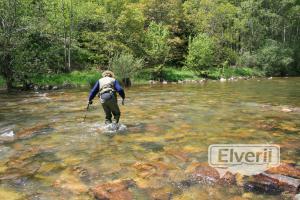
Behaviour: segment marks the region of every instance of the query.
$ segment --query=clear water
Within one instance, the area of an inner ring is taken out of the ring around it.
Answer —
[[[188,187],[180,187],[180,182],[187,179],[185,171],[192,162],[207,162],[207,149],[210,144],[225,143],[272,143],[281,145],[281,160],[285,162],[293,162],[300,166],[300,139],[299,135],[300,115],[300,78],[280,78],[269,80],[264,79],[222,83],[211,81],[206,84],[174,85],[149,85],[133,87],[127,90],[127,98],[124,106],[120,106],[122,113],[121,122],[128,127],[126,132],[115,134],[108,134],[103,132],[102,127],[104,115],[99,102],[95,100],[84,122],[85,108],[89,89],[77,89],[39,93],[17,93],[9,94],[5,92],[0,92],[0,132],[12,130],[16,136],[23,131],[34,127],[43,128],[39,135],[0,144],[0,180],[0,199],[94,199],[87,190],[96,184],[119,179],[129,178],[135,180],[138,187],[133,191],[135,199],[150,199],[154,197],[177,199],[242,199],[245,195],[243,189],[233,186],[226,186],[195,185]],[[255,199],[281,199],[281,195],[246,194]],[[139,163],[147,163],[153,166],[161,166],[153,169],[154,173],[145,172],[138,167]],[[293,112],[285,112],[284,109],[293,109]],[[2,178],[9,175],[14,178]]]

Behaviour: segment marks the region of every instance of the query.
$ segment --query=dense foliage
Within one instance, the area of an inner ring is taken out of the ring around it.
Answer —
[[[144,59],[144,70],[154,69],[159,75],[165,65],[173,66],[179,68],[183,66],[196,71],[199,75],[203,75],[209,69],[217,69],[227,67],[253,67],[262,69],[269,75],[292,75],[300,73],[300,0],[294,0],[91,0],[87,1],[79,0],[0,0],[0,74],[5,78],[8,88],[12,87],[16,83],[25,85],[30,83],[37,74],[57,74],[97,67],[107,68],[111,59],[124,54],[133,59]]]

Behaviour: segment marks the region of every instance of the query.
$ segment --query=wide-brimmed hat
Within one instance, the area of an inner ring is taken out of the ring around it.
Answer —
[[[110,76],[111,77],[115,77],[114,73],[111,71],[107,70],[102,73],[102,77]]]

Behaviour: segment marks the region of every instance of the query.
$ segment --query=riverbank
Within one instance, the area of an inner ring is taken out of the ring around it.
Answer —
[[[182,68],[181,69],[172,67],[164,67],[159,73],[159,74],[152,69],[147,69],[143,70],[136,74],[132,80],[133,84],[137,85],[151,83],[157,83],[160,78],[164,83],[173,82],[197,82],[203,80],[203,78],[207,79],[218,80],[232,79],[254,77],[263,77],[264,73],[258,69],[250,68],[232,68],[218,69],[208,70],[205,77],[198,76],[192,71]],[[74,71],[70,73],[49,75],[37,75],[31,78],[31,83],[24,88],[20,83],[17,87],[26,89],[39,90],[54,90],[64,88],[85,87],[87,86],[92,87],[101,75],[98,70],[92,70],[88,71]],[[3,88],[5,87],[5,83],[4,79],[0,76],[0,87]]]

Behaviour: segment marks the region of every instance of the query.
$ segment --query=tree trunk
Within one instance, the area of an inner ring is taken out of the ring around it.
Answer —
[[[283,43],[287,42],[286,41],[286,27],[284,23],[283,25]]]
[[[7,90],[11,90],[13,87],[13,72],[11,68],[11,63],[12,59],[10,55],[5,55],[4,57],[4,61],[3,66],[4,64],[3,68],[4,66],[2,73],[4,77],[6,82]]]
[[[73,4],[72,0],[70,2],[70,18],[69,33],[69,39],[68,54],[68,70],[70,73],[71,69],[71,55],[72,39],[73,23]]]
[[[64,40],[64,66],[66,70],[67,68],[67,33],[66,24],[65,9],[65,5],[64,0],[62,0],[62,6],[63,20],[63,24]]]
[[[131,82],[130,78],[123,78],[122,82],[125,88],[126,87],[130,87],[131,86]]]

